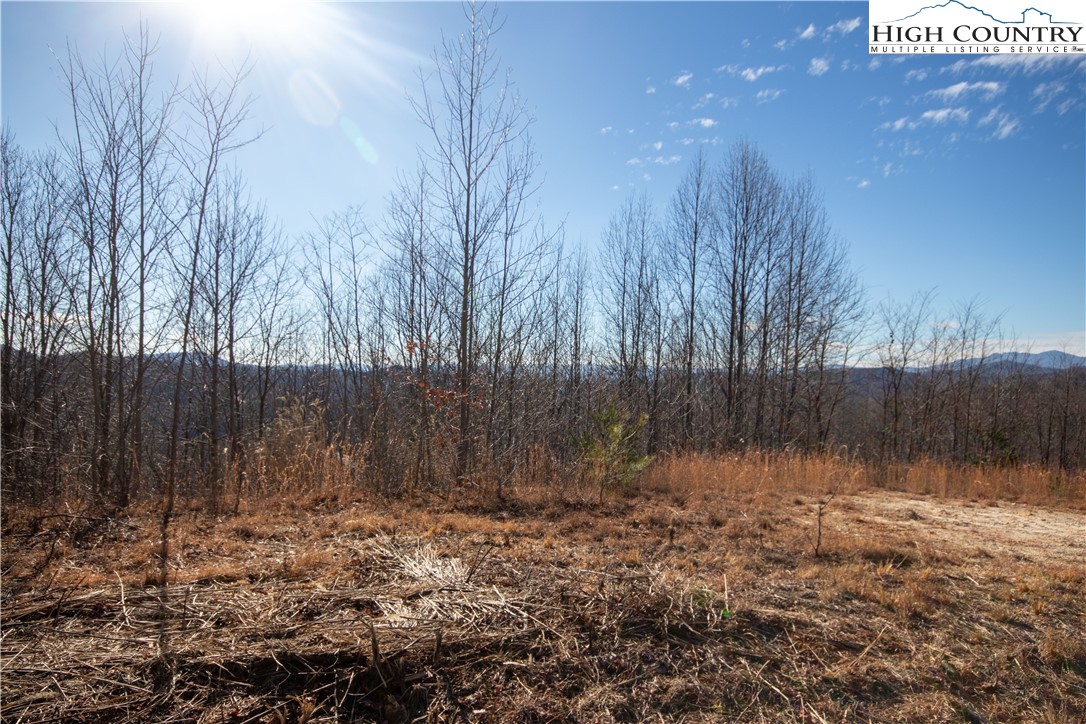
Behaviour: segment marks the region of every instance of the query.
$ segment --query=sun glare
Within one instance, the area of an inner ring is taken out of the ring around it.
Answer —
[[[195,35],[191,52],[195,64],[249,65],[265,86],[285,95],[300,118],[308,124],[338,130],[367,164],[376,164],[380,155],[364,130],[369,124],[359,108],[371,111],[388,98],[402,98],[403,86],[392,70],[418,66],[419,58],[390,39],[395,33],[381,32],[389,27],[369,14],[348,13],[334,3],[311,0],[190,0],[180,7]]]
[[[197,32],[201,41],[213,46],[239,44],[249,47],[267,47],[293,49],[310,35],[319,4],[312,0],[190,0],[190,7]]]

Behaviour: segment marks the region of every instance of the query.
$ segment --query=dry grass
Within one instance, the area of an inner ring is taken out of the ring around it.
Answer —
[[[507,502],[497,504],[489,493],[407,504],[315,493],[218,519],[190,509],[174,525],[169,589],[154,586],[157,523],[152,509],[117,520],[8,514],[3,543],[3,721],[103,721],[296,722],[446,720],[512,721],[994,721],[1086,721],[1086,571],[1080,534],[1086,520],[1073,496],[1058,510],[982,498],[955,500],[870,490],[872,472],[833,460],[749,455],[734,459],[661,460],[629,497],[594,503],[595,492],[511,485]],[[817,507],[835,487],[839,495],[824,509],[822,555],[813,546]],[[1032,478],[1005,486],[1022,498]]]
[[[1008,501],[1086,509],[1086,471],[1057,471],[1037,466],[964,465],[925,459],[916,463],[866,464],[841,456],[777,452],[750,451],[727,455],[687,454],[663,457],[642,478],[642,486],[710,505],[722,495],[733,495],[745,500],[766,499],[784,493],[826,495],[835,489],[846,495],[867,490],[886,490],[947,498],[962,498],[977,501]]]

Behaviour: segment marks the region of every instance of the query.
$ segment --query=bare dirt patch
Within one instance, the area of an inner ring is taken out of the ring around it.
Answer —
[[[868,492],[852,499],[859,513],[867,518],[864,527],[898,531],[919,541],[950,550],[974,550],[980,548],[994,555],[1007,556],[1015,560],[1045,564],[1062,563],[1086,566],[1086,513],[1073,510],[1060,510],[1000,501],[976,502],[942,499],[884,492]]]
[[[151,585],[156,522],[152,514],[111,521],[21,518],[4,532],[2,676],[4,721],[586,721],[699,720],[738,721],[1080,721],[1086,719],[1086,568],[1082,564],[1082,512],[906,496],[876,491],[835,498],[824,511],[822,556],[813,555],[817,497],[766,490],[750,496],[703,497],[651,491],[598,505],[585,500],[494,503],[486,499],[396,505],[367,501],[346,507],[324,504],[218,519],[192,512],[175,521],[170,587]]]

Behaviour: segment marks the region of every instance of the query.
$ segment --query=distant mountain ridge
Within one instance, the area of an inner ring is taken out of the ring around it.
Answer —
[[[983,359],[983,364],[988,365],[1015,364],[1024,365],[1053,370],[1065,370],[1071,367],[1086,366],[1086,358],[1057,350],[1050,350],[1045,352],[1035,353],[1011,352],[993,354]],[[980,360],[968,360],[975,363]]]

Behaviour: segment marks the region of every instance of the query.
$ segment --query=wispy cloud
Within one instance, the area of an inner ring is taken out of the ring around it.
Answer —
[[[612,126],[605,126],[607,127],[602,127],[599,132],[601,134],[606,135],[611,134],[614,130]]]
[[[668,156],[657,156],[651,159],[651,162],[658,165],[672,165],[681,161],[682,156],[673,154]]]
[[[692,80],[694,76],[692,72],[684,71],[673,79],[672,83],[678,87],[689,88]]]
[[[816,36],[817,28],[813,23],[804,28],[797,30],[793,38],[780,40],[774,43],[774,47],[779,50],[786,50],[802,40],[809,40]]]
[[[658,151],[662,150],[663,146],[664,145],[662,141],[657,141],[652,144],[653,149],[657,151]]]
[[[779,99],[783,92],[782,90],[774,88],[760,90],[756,95],[756,99],[759,104],[771,102]]]
[[[770,73],[779,72],[785,70],[788,66],[784,65],[774,66],[770,65],[766,65],[755,67],[743,67],[733,64],[717,67],[716,72],[724,72],[736,77],[740,77],[749,82],[757,81],[761,77]]]
[[[702,117],[700,118],[696,118],[690,121],[690,125],[698,126],[706,129],[714,127],[718,125],[718,122],[714,119],[706,117]]]
[[[914,70],[906,71],[905,78],[906,82],[919,82],[925,80],[928,76],[928,71],[925,69],[918,69]]]
[[[627,160],[626,163],[627,166],[639,166],[643,164],[640,158],[635,157]]]
[[[1042,113],[1058,98],[1067,90],[1066,84],[1061,81],[1052,81],[1039,83],[1031,93],[1031,97],[1036,103],[1034,110],[1035,113]]]
[[[824,75],[830,68],[829,58],[817,57],[811,59],[808,66],[808,74],[816,77]]]
[[[696,110],[704,107],[709,104],[716,95],[710,91],[699,98],[699,100],[694,104],[693,109]]]
[[[982,95],[985,100],[991,100],[1006,91],[1006,84],[1001,82],[989,81],[971,83],[963,81],[947,87],[928,91],[924,96],[940,99],[947,102],[953,102],[967,95],[974,94]]]
[[[959,123],[967,123],[970,115],[970,111],[962,107],[956,107],[954,108],[944,108],[926,111],[921,114],[921,120],[936,125],[942,125],[954,120]]]
[[[1014,74],[1031,75],[1056,69],[1065,69],[1069,71],[1086,69],[1086,57],[1081,55],[1059,54],[992,54],[975,58],[963,59],[944,67],[940,72],[958,74],[981,70],[999,70]]]
[[[1004,140],[1018,131],[1021,125],[1018,119],[1011,114],[1003,111],[1001,107],[996,107],[979,120],[977,124],[980,127],[995,126],[990,137],[995,140]]]
[[[828,39],[834,36],[843,36],[851,33],[858,29],[861,25],[863,20],[859,17],[842,20],[826,28],[823,35]]]
[[[894,132],[898,132],[907,128],[915,128],[917,124],[910,125],[910,120],[908,116],[904,116],[893,121],[888,121],[881,124],[880,128],[884,130],[889,130]]]
[[[901,117],[895,120],[882,123],[879,128],[897,133],[904,130],[914,130],[925,125],[944,125],[953,121],[963,124],[968,122],[970,115],[969,109],[962,107],[948,107],[924,111],[916,120],[908,116]]]
[[[861,189],[865,189],[870,187],[871,183],[869,179],[864,178],[860,180],[857,184],[857,188]]]
[[[650,85],[646,87],[645,93],[648,94],[652,94],[656,93],[656,89],[655,87]]]

